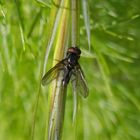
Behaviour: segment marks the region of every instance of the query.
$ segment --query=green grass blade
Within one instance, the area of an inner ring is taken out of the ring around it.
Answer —
[[[42,11],[43,9],[41,7],[40,9],[36,15],[32,23],[27,36],[28,39],[31,35],[36,25],[39,20],[40,16],[41,18]]]
[[[55,139],[60,140],[62,136],[62,132],[64,120],[65,106],[67,91],[67,87],[64,87],[62,84],[62,78],[64,77],[58,77],[61,78],[57,80],[57,83],[60,83],[60,85],[58,84],[59,85],[56,89],[55,87],[56,91],[55,92],[54,103],[52,109],[50,112],[49,128],[48,131],[48,138],[49,140],[53,140]]]
[[[95,51],[97,60],[102,74],[104,82],[105,82],[106,88],[107,93],[105,94],[110,98],[111,97],[112,99],[113,94],[111,89],[109,77],[110,72],[106,62],[103,56],[98,48],[101,44],[98,40],[98,39],[92,36],[92,42],[94,42],[94,46],[93,46]]]
[[[54,16],[55,14],[56,17],[50,21],[50,26],[49,37],[47,42],[47,46],[45,55],[44,66],[43,75],[45,72],[45,71],[48,59],[49,54],[53,44],[55,40],[54,41],[55,37],[59,23],[62,12],[62,10],[61,9],[57,9],[59,10],[52,11],[51,15],[52,14],[51,16]]]
[[[71,0],[71,10],[72,8],[71,13],[71,46],[75,47],[78,46],[79,46],[79,0]]]
[[[89,51],[90,49],[90,20],[89,15],[88,4],[88,0],[82,0],[82,1],[83,15],[86,29],[87,36]]]
[[[63,97],[65,98],[66,95],[62,95],[67,93],[63,93],[66,92],[65,89],[62,89],[61,86],[57,86],[57,84],[61,82],[58,78],[54,84],[53,82],[53,87],[50,91],[48,102],[49,106],[49,112],[48,116],[49,122],[46,127],[47,129],[45,138],[51,140],[55,138],[60,139],[61,139],[61,135],[63,126],[64,117],[60,117],[60,116],[64,116],[65,108],[64,109],[65,99],[63,99]],[[61,9],[57,8],[59,9],[57,10],[52,9],[52,14],[55,14],[56,16],[51,22],[51,23],[53,26],[51,35],[48,43],[47,52],[45,58],[44,66],[46,65],[46,61],[48,58],[48,51],[52,46],[55,47],[54,58],[52,59],[57,60],[62,60],[62,59],[64,55],[65,48],[67,47],[66,44],[68,43],[67,39],[68,39],[69,21],[69,10],[60,8]],[[65,1],[60,1],[60,6],[62,5],[66,7],[68,6],[69,2],[69,0]],[[57,61],[52,61],[54,62],[53,65],[55,65]],[[62,102],[60,104],[59,100],[61,100],[62,98]],[[61,111],[58,111],[58,109],[61,109]],[[60,94],[58,96],[58,93],[62,93]],[[63,106],[60,105],[63,104]],[[54,13],[57,12],[56,14]],[[54,8],[56,8],[55,6]]]
[[[25,40],[24,29],[24,25],[23,20],[24,22],[22,15],[21,9],[22,5],[21,7],[21,1],[19,1],[15,0],[15,4],[17,11],[17,13],[19,21],[19,25],[21,40],[23,48],[23,51],[25,51],[26,47]]]
[[[37,4],[38,4],[42,7],[51,8],[51,4],[49,2],[45,2],[41,0],[35,0]]]

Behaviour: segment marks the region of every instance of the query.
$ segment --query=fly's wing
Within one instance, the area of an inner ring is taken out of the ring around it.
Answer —
[[[58,63],[45,74],[42,79],[42,85],[47,85],[48,84],[55,79],[56,79],[60,71],[63,70],[65,63],[66,59],[63,60]]]
[[[75,75],[72,75],[71,80],[73,90],[72,94],[73,92],[73,124],[75,122],[77,114],[78,103],[78,99],[77,88],[77,81]],[[75,73],[74,72],[74,74],[75,74]]]
[[[79,64],[75,67],[74,74],[73,73],[74,77],[73,75],[74,78],[72,80],[72,84],[73,86],[74,84],[73,89],[76,89],[76,92],[80,93],[80,95],[81,95],[85,98],[88,96],[89,90],[87,86],[87,85],[84,74]]]

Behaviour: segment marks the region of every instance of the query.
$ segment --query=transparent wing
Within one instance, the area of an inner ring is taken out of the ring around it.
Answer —
[[[47,85],[48,84],[55,79],[56,79],[60,71],[63,70],[66,59],[63,60],[58,63],[45,74],[42,79],[42,85]]]
[[[73,90],[77,89],[76,90],[76,92],[83,96],[85,98],[88,96],[89,90],[87,86],[87,85],[84,74],[79,64],[75,67],[74,74],[73,73],[74,77],[73,75],[74,78],[70,81],[72,81]]]
[[[73,90],[72,94],[73,92],[73,124],[76,120],[77,113],[78,103],[78,97],[77,90],[77,86],[76,82],[77,82],[75,78],[76,77],[72,75],[71,80]]]

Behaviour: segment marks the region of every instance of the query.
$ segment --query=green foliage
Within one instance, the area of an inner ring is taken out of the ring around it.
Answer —
[[[91,139],[100,140],[124,140],[136,140],[140,139],[140,132],[139,134],[140,124],[139,120],[140,116],[140,85],[140,64],[139,59],[140,45],[140,12],[139,8],[140,2],[139,0],[124,0],[120,1],[114,0],[103,1],[95,0],[89,0],[88,5],[89,9],[88,10],[90,16],[91,42],[91,48],[89,53],[88,51],[89,39],[88,30],[85,26],[84,19],[82,9],[81,7],[80,26],[80,46],[83,52],[80,62],[88,82],[90,92],[89,96],[86,100],[80,99],[78,115],[78,121],[75,127],[72,123],[73,101],[71,85],[69,86],[66,106],[66,110],[63,139],[72,140],[75,133],[78,140],[93,140]],[[52,4],[48,1],[42,0],[31,1],[19,0],[8,1],[1,0],[0,3],[0,139],[5,140],[23,140],[31,138],[31,128],[33,124],[34,115],[34,107],[36,103],[36,98],[40,81],[40,77],[41,61],[42,61],[46,45],[48,21],[53,20],[49,16]],[[48,94],[48,89],[46,88],[41,91],[41,96],[38,107],[36,119],[35,140],[45,139],[47,102]],[[53,59],[53,52],[52,50],[48,60],[47,69],[51,67]],[[86,22],[86,26],[90,26]]]

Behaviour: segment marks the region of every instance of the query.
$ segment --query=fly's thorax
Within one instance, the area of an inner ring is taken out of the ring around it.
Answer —
[[[77,55],[73,53],[69,53],[67,56],[67,61],[68,59],[69,66],[73,67],[73,66],[77,65],[79,57],[77,57]]]

